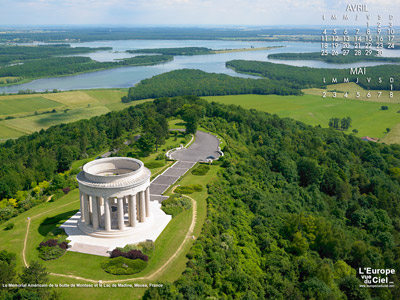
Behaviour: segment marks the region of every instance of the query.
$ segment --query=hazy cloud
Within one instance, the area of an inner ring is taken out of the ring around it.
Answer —
[[[9,24],[104,24],[127,25],[156,25],[160,24],[181,25],[204,25],[208,24],[215,25],[233,24],[240,25],[271,25],[292,24],[307,25],[320,24],[322,13],[344,13],[347,3],[342,0],[282,0],[278,1],[266,0],[11,0],[0,0],[1,9],[0,14],[0,24],[4,25]],[[400,9],[400,0],[365,0],[372,10],[384,13],[398,13]]]

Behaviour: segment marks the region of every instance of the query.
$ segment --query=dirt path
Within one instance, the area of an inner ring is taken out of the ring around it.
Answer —
[[[25,267],[29,267],[28,266],[26,259],[25,253],[26,251],[26,247],[28,235],[30,228],[30,226],[31,218],[28,217],[27,222],[28,220],[27,224],[27,228],[25,236],[23,250],[22,254],[23,260]]]
[[[26,260],[26,247],[30,226],[31,219],[39,217],[44,214],[46,214],[57,209],[70,205],[74,203],[79,202],[79,200],[77,200],[52,209],[36,215],[32,217],[28,217],[27,220],[27,228],[24,241],[24,245],[22,253],[23,260],[25,267],[27,267],[29,266]]]

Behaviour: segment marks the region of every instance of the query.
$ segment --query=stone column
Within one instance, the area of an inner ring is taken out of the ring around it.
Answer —
[[[111,229],[111,222],[110,205],[110,201],[108,197],[104,197],[104,211],[105,209],[104,215],[105,221],[104,219],[105,225],[105,229],[106,231],[110,231]]]
[[[136,216],[137,220],[139,220],[140,208],[140,198],[138,194],[135,195],[136,201]]]
[[[117,198],[118,214],[118,226],[119,230],[123,230],[124,228],[124,219],[123,202],[123,198]]]
[[[145,220],[145,195],[144,191],[140,191],[139,194],[139,204],[140,202],[139,209],[139,222],[144,222]]]
[[[146,204],[145,208],[146,212],[146,216],[147,218],[150,217],[150,191],[148,186],[147,189],[145,191],[145,204]]]
[[[84,208],[85,206],[84,202],[85,200],[84,195],[81,190],[80,193],[80,204],[81,218],[81,222],[85,222],[85,212]]]
[[[93,229],[98,229],[99,227],[99,215],[98,210],[97,197],[95,196],[91,196],[91,200],[92,214],[92,221]]]
[[[131,227],[135,227],[136,225],[136,195],[129,195],[128,198],[128,204],[129,220],[129,224]]]
[[[97,207],[97,214],[98,218],[97,218],[99,221],[99,227],[104,227],[104,226],[101,221],[101,197],[96,197],[97,201],[96,199]]]
[[[85,194],[83,194],[84,202],[84,215],[85,223],[86,225],[90,225],[90,219],[89,202],[89,195]]]

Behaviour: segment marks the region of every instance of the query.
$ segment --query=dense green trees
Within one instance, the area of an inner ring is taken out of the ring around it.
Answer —
[[[0,45],[0,65],[5,65],[13,63],[20,63],[29,60],[48,58],[56,56],[79,54],[88,53],[96,51],[108,50],[112,50],[112,48],[108,47],[91,48],[85,47],[72,47],[68,44],[55,44],[51,45],[25,46],[20,46]]]
[[[172,285],[167,284],[161,289],[149,289],[143,299],[205,299],[209,298],[226,299],[397,299],[400,294],[398,274],[391,277],[397,287],[390,289],[368,289],[360,287],[361,279],[356,272],[359,267],[372,266],[382,268],[400,268],[399,234],[400,188],[391,170],[400,166],[400,147],[365,142],[336,130],[310,127],[301,123],[255,111],[248,111],[235,106],[226,106],[215,103],[209,104],[194,98],[180,98],[157,100],[167,115],[173,115],[178,106],[194,104],[205,107],[205,117],[199,121],[201,125],[224,136],[230,148],[226,148],[219,179],[208,186],[208,215],[201,234],[188,254],[187,268],[182,277]]]
[[[145,141],[142,151],[149,151],[165,143],[165,138],[168,132],[168,124],[166,118],[157,112],[153,104],[132,108],[123,112],[112,112],[102,116],[69,124],[63,124],[13,140],[9,140],[0,145],[0,222],[8,219],[14,215],[27,209],[40,202],[41,196],[49,190],[49,181],[53,192],[66,186],[74,187],[75,182],[73,175],[80,170],[71,170],[71,178],[66,179],[62,173],[70,169],[72,162],[81,159],[96,155],[100,152],[111,148],[117,144],[123,144],[122,136],[127,132],[146,132],[138,143],[138,147]],[[28,191],[25,196],[18,197],[17,192]],[[16,204],[9,199],[17,199]],[[42,182],[47,179],[47,186]]]
[[[16,255],[5,250],[1,250],[0,253],[0,299],[15,300],[23,299],[46,300],[55,300],[59,299],[59,294],[45,286],[48,283],[49,279],[48,273],[45,268],[36,261],[32,261],[29,266],[22,269],[22,273],[16,276]],[[15,285],[19,283],[29,285],[36,285],[29,287],[23,287],[9,286],[9,284]]]
[[[331,118],[329,121],[329,127],[331,128],[344,130],[348,130],[351,126],[352,121],[351,117],[346,117],[342,118]]]
[[[258,75],[275,80],[280,80],[282,85],[284,82],[300,84],[302,88],[315,87],[323,88],[328,84],[335,83],[332,79],[336,78],[338,83],[344,83],[344,78],[348,78],[349,82],[356,82],[357,78],[360,85],[366,89],[377,90],[391,90],[391,85],[390,78],[393,78],[393,90],[400,90],[400,65],[383,65],[365,68],[367,73],[358,75],[350,73],[350,69],[327,69],[321,68],[299,67],[281,64],[277,64],[269,62],[240,60],[234,60],[226,62],[226,66],[231,68],[238,72],[247,73]],[[323,78],[325,78],[326,83],[323,82]]]
[[[124,59],[118,62],[97,62],[92,60],[88,57],[81,57],[77,56],[67,57],[53,57],[27,61],[22,64],[0,68],[0,77],[11,76],[27,78],[37,78],[47,76],[56,76],[69,75],[79,73],[118,67],[125,66],[132,66],[151,65],[166,62],[172,60],[173,56],[163,55],[145,55]]]
[[[323,55],[319,52],[305,53],[277,53],[268,55],[268,58],[272,59],[289,60],[315,60],[324,61],[330,63],[351,63],[363,61],[368,61],[391,62],[400,62],[400,58],[396,57],[387,57],[377,56],[378,52],[374,50],[370,50],[372,51],[370,55],[366,55],[366,50],[361,50],[361,55],[355,55],[354,49],[351,49],[348,55],[344,55],[340,52],[339,55],[332,55],[331,53],[327,55]]]
[[[282,82],[277,80],[251,79],[237,77],[233,77],[223,74],[207,73],[200,70],[185,69],[168,72],[148,79],[142,80],[139,84],[129,89],[128,97],[123,97],[122,102],[128,102],[141,99],[151,98],[168,97],[182,95],[192,95],[203,96],[222,95],[245,94],[267,94],[290,95],[297,95],[301,94],[300,86],[289,82]]]

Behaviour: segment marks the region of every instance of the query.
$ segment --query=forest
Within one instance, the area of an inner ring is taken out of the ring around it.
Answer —
[[[67,55],[80,54],[88,53],[98,51],[112,50],[112,48],[108,47],[91,48],[87,47],[72,47],[68,44],[54,44],[52,45],[23,46],[0,45],[0,66],[5,65],[12,63],[25,62],[23,61],[29,60],[45,58],[49,58],[55,56]]]
[[[167,62],[173,59],[173,57],[168,55],[142,55],[124,59],[116,62],[97,62],[88,57],[73,56],[69,57],[54,57],[31,60],[25,62],[21,64],[0,68],[0,77],[4,77],[8,76],[26,78],[32,79],[49,76],[58,76],[75,74],[79,73],[126,66],[135,66],[152,65]]]
[[[301,88],[324,88],[329,84],[343,82],[345,77],[351,82],[359,81],[359,85],[366,89],[377,90],[390,90],[392,85],[394,90],[400,90],[400,65],[384,65],[366,68],[366,75],[350,75],[350,69],[331,69],[300,67],[259,61],[233,60],[227,62],[226,66],[233,69],[237,72],[255,75],[264,77],[264,79],[258,79],[234,77],[224,74],[208,73],[200,70],[186,69],[167,72],[142,81],[130,89],[128,95],[122,98],[122,102],[128,102],[143,99],[163,97],[172,97],[180,95],[212,96],[219,95],[260,94],[295,95],[302,95]],[[393,77],[393,84],[389,79]],[[325,77],[326,83],[322,82]],[[333,79],[338,80],[333,83]]]
[[[188,260],[185,271],[181,278],[173,283],[164,282],[162,288],[150,288],[142,299],[377,299],[400,299],[399,274],[389,276],[395,287],[370,289],[360,287],[361,279],[356,270],[364,267],[400,269],[400,201],[400,146],[366,142],[337,130],[310,126],[300,122],[253,110],[246,110],[238,106],[211,103],[194,96],[162,98],[120,111],[68,124],[63,124],[14,140],[9,140],[0,146],[0,192],[2,197],[13,196],[18,189],[29,189],[33,182],[57,179],[57,173],[70,169],[72,161],[92,155],[120,140],[124,133],[142,130],[148,135],[155,135],[156,121],[182,117],[192,110],[197,113],[190,115],[203,127],[224,137],[227,145],[223,149],[225,156],[217,162],[222,167],[217,180],[208,185],[208,214],[202,232],[187,255]],[[0,216],[4,218],[9,208],[0,208]]]
[[[214,52],[213,50],[205,47],[181,47],[177,48],[160,48],[146,49],[128,50],[125,52],[132,53],[148,53],[168,55],[198,55],[209,54],[213,54]]]
[[[291,66],[283,64],[277,64],[269,62],[242,60],[233,60],[226,62],[226,66],[235,70],[235,72],[252,74],[275,80],[281,80],[295,83],[300,85],[304,88],[312,88],[314,87],[323,88],[328,84],[332,84],[332,78],[337,78],[337,83],[342,83],[344,78],[348,78],[350,82],[354,82],[359,78],[359,85],[366,89],[377,90],[391,90],[390,78],[393,78],[393,90],[400,90],[400,65],[383,65],[371,67],[366,67],[366,75],[350,75],[350,69],[329,69]],[[326,77],[326,84],[321,80]],[[382,83],[378,82],[381,77]]]
[[[142,80],[139,84],[129,89],[128,96],[122,97],[122,102],[128,102],[141,99],[164,97],[171,97],[181,95],[212,96],[217,95],[255,94],[301,95],[300,86],[286,81],[259,79],[252,79],[229,76],[225,74],[208,73],[200,70],[188,69],[182,69],[168,72],[153,77],[149,79]]]
[[[339,63],[341,64],[358,62],[365,61],[391,62],[400,62],[400,57],[387,57],[377,56],[377,50],[371,50],[371,54],[367,55],[365,49],[361,50],[361,55],[355,55],[355,50],[351,49],[349,53],[346,56],[339,52],[339,55],[333,55],[330,53],[327,55],[323,55],[319,52],[305,53],[279,53],[267,55],[269,59],[292,60],[316,60],[323,61],[329,63]]]

